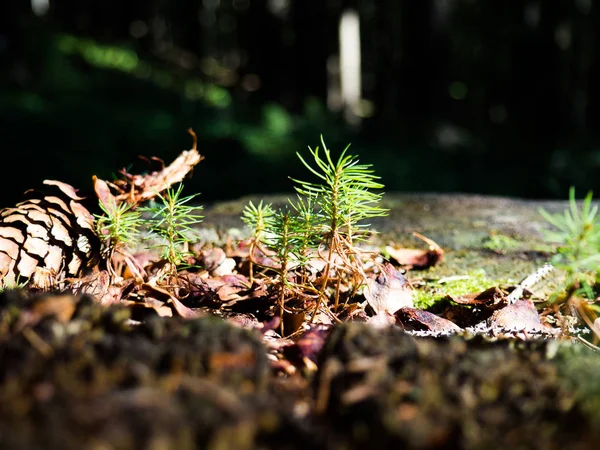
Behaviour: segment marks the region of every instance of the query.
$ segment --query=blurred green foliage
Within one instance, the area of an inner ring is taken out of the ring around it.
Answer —
[[[593,125],[598,119],[600,97],[592,82],[600,70],[594,26],[600,16],[600,9],[588,2],[497,3],[465,0],[453,2],[358,2],[361,29],[362,123],[348,126],[341,115],[334,78],[340,15],[347,6],[342,2],[220,2],[137,0],[128,3],[56,1],[43,16],[35,16],[29,2],[3,2],[0,8],[0,128],[4,164],[20,175],[5,185],[0,207],[14,203],[22,192],[48,178],[60,179],[90,192],[92,173],[105,178],[117,169],[137,163],[138,155],[157,156],[168,162],[191,144],[186,131],[191,126],[199,137],[199,148],[206,157],[186,186],[201,193],[207,202],[252,193],[291,191],[289,176],[301,175],[293,153],[317,145],[321,134],[335,149],[349,142],[366,163],[373,164],[389,191],[455,191],[533,197],[561,197],[567,186],[597,190],[600,165],[600,135]],[[145,170],[147,166],[136,164],[131,170]]]
[[[7,139],[4,146],[10,163],[23,167],[23,149],[34,153],[34,163],[24,167],[29,176],[15,182],[3,199],[5,206],[15,201],[21,193],[46,178],[61,179],[90,193],[92,174],[108,178],[120,167],[129,167],[138,160],[138,155],[159,157],[168,162],[191,145],[186,129],[192,126],[199,138],[199,149],[206,157],[196,171],[197,175],[188,184],[192,189],[201,191],[207,201],[238,196],[251,190],[255,192],[291,189],[291,185],[281,166],[325,130],[334,143],[343,136],[343,126],[316,98],[308,98],[303,115],[293,115],[276,103],[253,106],[237,100],[223,87],[141,56],[130,45],[105,45],[94,40],[60,33],[45,37],[39,54],[43,56],[39,71],[25,89],[1,88],[0,128]],[[147,166],[136,164],[132,170],[146,170]],[[32,38],[31,47],[38,48],[40,43]]]

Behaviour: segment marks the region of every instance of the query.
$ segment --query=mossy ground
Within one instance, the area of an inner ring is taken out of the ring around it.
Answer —
[[[369,239],[369,244],[379,248],[384,254],[386,245],[401,247],[426,249],[428,245],[412,235],[413,231],[423,234],[440,245],[446,251],[442,263],[422,271],[410,271],[408,275],[417,288],[415,296],[418,306],[428,306],[447,295],[460,295],[481,291],[493,286],[516,284],[547,262],[553,249],[544,239],[543,230],[550,228],[539,212],[539,207],[555,213],[567,207],[567,202],[551,201],[535,201],[468,195],[436,194],[386,194],[381,205],[391,210],[388,216],[373,220],[371,229],[377,232]],[[260,201],[258,197],[247,197],[239,200],[217,204],[206,209],[206,217],[201,234],[204,240],[223,242],[228,234],[237,237],[244,235],[243,225],[239,219],[240,213],[249,200]],[[555,271],[553,275],[536,287],[535,294],[542,298],[554,291],[561,283],[561,274]],[[265,201],[284,205],[288,195],[266,196]]]

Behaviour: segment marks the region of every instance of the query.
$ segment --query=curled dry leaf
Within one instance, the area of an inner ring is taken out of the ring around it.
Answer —
[[[517,300],[516,302],[496,311],[488,321],[489,326],[494,334],[499,334],[509,332],[522,333],[526,336],[529,333],[553,333],[554,329],[544,326],[533,302],[526,300]]]
[[[400,248],[396,248],[392,246],[387,246],[386,251],[389,255],[392,258],[402,266],[407,266],[414,269],[426,269],[440,262],[443,258],[444,252],[442,248],[432,240],[416,232],[412,234],[425,242],[429,245],[429,250],[423,250]]]
[[[94,189],[100,203],[109,211],[114,211],[117,205],[117,200],[111,192],[107,182],[103,180],[98,178],[94,174],[92,178],[94,185]]]
[[[173,315],[171,308],[170,308],[161,301],[146,296],[143,303],[137,301],[125,300],[121,302],[121,305],[127,307],[131,314],[131,320],[141,322],[147,320],[151,317],[157,316],[162,317],[172,317]]]
[[[160,295],[164,297],[166,301],[165,302],[172,310],[174,315],[176,314],[186,319],[190,319],[197,318],[202,316],[202,314],[187,307],[182,302],[169,292],[165,289],[150,283],[146,283],[142,285],[142,289],[149,291],[154,294]]]
[[[493,307],[503,302],[506,302],[506,295],[499,287],[491,287],[479,293],[473,293],[455,297],[451,296],[446,297],[456,303],[463,305],[483,307]]]
[[[254,283],[251,287],[248,280],[244,275],[237,274],[235,275],[228,275],[216,278],[205,280],[208,286],[217,293],[219,299],[222,302],[222,306],[229,308],[234,307],[235,303],[251,300],[257,300],[274,294],[269,292],[267,281],[263,279],[259,280],[254,279]]]
[[[406,330],[411,331],[427,331],[435,333],[446,334],[455,333],[461,331],[461,328],[454,323],[446,319],[444,319],[432,313],[414,308],[404,307],[394,313],[399,325]]]
[[[122,299],[127,297],[134,287],[132,280],[119,279],[115,280],[106,270],[101,270],[82,277],[66,280],[68,287],[79,294],[86,294],[92,296],[96,301],[105,306],[121,303]]]
[[[187,130],[192,136],[194,140],[193,146],[191,150],[184,151],[168,166],[163,166],[161,170],[152,172],[144,175],[130,174],[124,169],[120,172],[122,177],[109,185],[116,191],[114,197],[117,205],[124,202],[134,205],[138,205],[155,197],[157,193],[162,192],[169,188],[173,185],[182,181],[185,177],[204,157],[200,155],[196,148],[197,144],[196,136],[192,129]],[[106,195],[103,185],[99,187],[102,195]],[[104,182],[108,186],[108,183]]]
[[[242,275],[236,274],[226,275],[218,277],[211,277],[204,281],[204,284],[215,293],[222,302],[226,302],[240,300],[248,297],[249,291],[249,282],[247,278]]]
[[[400,272],[390,263],[386,262],[382,267],[382,271],[374,278],[368,279],[367,286],[364,291],[365,298],[371,307],[378,313],[388,312],[392,314],[403,306],[413,306],[412,294],[412,290],[405,276]]]
[[[216,292],[218,297],[222,302],[226,302],[234,300],[240,300],[242,297],[238,293],[247,289],[242,287],[224,283],[221,287],[218,288]]]
[[[497,309],[506,306],[506,293],[501,289],[497,287],[492,287],[478,293],[472,293],[460,296],[447,296],[444,298],[452,302],[443,308],[442,317],[451,321],[461,327],[472,327],[483,321],[487,320]]]
[[[195,265],[201,267],[207,271],[208,271],[211,276],[216,277],[232,275],[237,263],[233,258],[227,257],[226,253],[221,247],[213,247],[211,248],[202,249],[199,253],[195,262]]]
[[[226,260],[227,256],[224,250],[218,247],[214,247],[210,248],[206,248],[201,250],[198,256],[197,265],[207,270],[210,274],[215,270]]]

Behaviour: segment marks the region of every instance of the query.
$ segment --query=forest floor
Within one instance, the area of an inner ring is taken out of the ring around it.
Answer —
[[[358,319],[333,326],[313,325],[295,336],[282,338],[254,317],[251,308],[235,314],[186,305],[202,318],[162,317],[150,308],[100,304],[88,295],[54,294],[31,295],[25,291],[6,291],[0,294],[0,449],[193,449],[312,448],[335,449],[372,448],[486,448],[592,449],[600,446],[600,355],[570,336],[457,334],[452,336],[416,337],[395,326],[379,328]],[[425,305],[451,290],[455,296],[514,285],[548,261],[550,254],[541,232],[547,225],[538,212],[539,206],[556,213],[565,209],[567,202],[537,202],[480,196],[423,194],[387,194],[383,205],[390,208],[390,216],[372,221],[376,234],[368,245],[382,249],[424,246],[410,233],[416,231],[434,240],[444,251],[443,260],[429,269],[408,271],[407,278],[420,293],[415,299]],[[212,205],[204,210],[205,220],[195,232],[205,247],[222,246],[245,235],[239,216],[249,198]],[[541,298],[559,281],[550,278],[532,291],[532,298]],[[277,203],[287,197],[265,199]]]

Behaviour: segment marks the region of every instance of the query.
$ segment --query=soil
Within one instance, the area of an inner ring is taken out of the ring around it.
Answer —
[[[435,448],[487,449],[495,448],[590,449],[600,446],[600,355],[574,339],[465,337],[423,338],[412,336],[397,327],[379,329],[364,323],[347,322],[330,327],[313,327],[299,339],[276,340],[268,329],[249,329],[240,323],[212,316],[188,320],[177,317],[160,317],[145,310],[145,317],[131,316],[136,312],[122,305],[102,306],[86,295],[31,293],[11,290],[0,293],[0,449],[272,449]],[[370,243],[383,249],[387,245],[424,246],[409,234],[414,230],[436,241],[446,251],[443,263],[420,273],[411,272],[409,278],[426,280],[462,275],[483,269],[487,280],[520,280],[544,263],[549,253],[541,232],[546,226],[536,211],[539,206],[556,212],[565,208],[565,202],[532,202],[488,197],[428,194],[386,196],[391,215],[372,224],[379,232]],[[224,243],[227,238],[244,235],[238,214],[248,199],[210,206],[199,234],[205,242]],[[510,246],[489,245],[498,234],[512,239]]]

